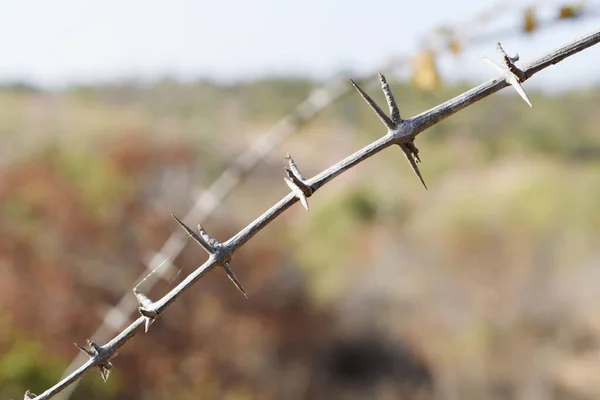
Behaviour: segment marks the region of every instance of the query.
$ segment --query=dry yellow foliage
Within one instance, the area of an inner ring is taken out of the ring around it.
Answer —
[[[580,5],[569,5],[567,6],[562,6],[559,10],[558,20],[559,19],[564,19],[573,18],[577,16],[581,13],[583,7]]]
[[[529,8],[525,10],[524,18],[523,29],[526,33],[530,33],[534,31],[536,29],[537,25],[537,20],[533,8]]]
[[[414,57],[412,59],[410,64],[413,71],[412,80],[413,84],[419,89],[425,91],[433,91],[439,89],[442,84],[442,80],[439,74],[436,62],[436,53],[432,50],[426,50],[419,53]]]

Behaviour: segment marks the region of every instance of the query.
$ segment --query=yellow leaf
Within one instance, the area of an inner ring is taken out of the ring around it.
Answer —
[[[568,6],[562,6],[559,10],[558,20],[559,19],[565,19],[577,17],[581,12],[582,11],[582,7],[578,5],[570,5]]]
[[[528,8],[525,12],[524,17],[523,30],[528,33],[532,32],[536,29],[537,25],[537,20],[533,8]]]
[[[459,54],[462,50],[462,46],[461,42],[457,39],[453,39],[448,43],[448,47],[451,53],[455,54]]]
[[[421,90],[426,91],[433,91],[438,89],[442,86],[442,81],[437,68],[435,54],[432,50],[426,50],[416,55],[411,61],[411,66],[413,70],[412,80],[414,85]]]

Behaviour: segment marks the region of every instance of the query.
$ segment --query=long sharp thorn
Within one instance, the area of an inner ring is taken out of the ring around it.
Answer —
[[[236,276],[234,272],[230,269],[228,265],[224,264],[223,267],[226,273],[229,278],[234,284],[242,293],[248,300],[248,296],[241,283]]]
[[[172,216],[179,224],[188,234],[190,236],[206,251],[210,254],[213,250],[209,244],[195,232],[173,214],[171,214]]]
[[[381,84],[382,90],[384,93],[390,112],[391,119],[396,125],[401,124],[402,120],[400,116],[400,112],[394,97],[389,86],[385,77],[382,73],[378,73],[379,79]]]
[[[350,80],[352,84],[362,97],[376,114],[379,118],[386,126],[390,130],[394,130],[396,127],[392,120],[386,115],[383,111],[366,92],[364,92],[351,78]]]
[[[413,154],[406,144],[400,144],[400,146],[404,153],[407,160],[411,166],[413,170],[420,180],[426,190],[428,190],[427,186],[425,183],[421,173],[416,162]]]
[[[90,357],[92,357],[96,356],[96,353],[76,343],[73,344],[80,349],[83,352]]]
[[[507,81],[517,92],[520,96],[529,106],[531,108],[533,107],[531,102],[516,76],[513,75],[507,79]]]
[[[292,173],[301,181],[305,181],[304,177],[300,172],[289,152],[288,152],[286,156],[287,161],[288,160],[290,169],[286,168],[285,167],[286,171],[288,171]]]

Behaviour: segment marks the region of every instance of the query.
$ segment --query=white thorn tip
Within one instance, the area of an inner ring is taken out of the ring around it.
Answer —
[[[154,321],[154,318],[146,317],[144,317],[144,329],[145,333],[147,333],[150,327]]]
[[[521,84],[518,80],[517,77],[511,74],[511,75],[508,79],[507,77],[507,82],[515,89],[520,96],[529,106],[531,108],[533,107],[531,102],[528,96],[524,90]]]

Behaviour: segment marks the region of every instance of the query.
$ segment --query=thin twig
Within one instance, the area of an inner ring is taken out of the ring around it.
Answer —
[[[509,84],[502,77],[490,80],[430,110],[404,121],[385,135],[312,178],[306,180],[306,184],[315,191],[345,171],[394,144],[402,144],[412,142],[416,136],[426,129],[468,106],[500,90]],[[159,300],[153,303],[153,310],[159,315],[200,278],[216,265],[222,265],[223,261],[230,259],[234,252],[298,200],[294,194],[290,193],[233,237],[220,245],[214,254],[179,284]],[[105,355],[93,357],[66,378],[34,398],[38,400],[48,399],[59,393],[93,367],[101,366],[107,362],[107,355],[113,355],[145,325],[144,316],[141,316],[105,345],[100,347]],[[600,29],[527,64],[522,70],[527,78],[539,71],[595,44],[600,43]]]

